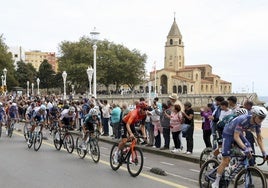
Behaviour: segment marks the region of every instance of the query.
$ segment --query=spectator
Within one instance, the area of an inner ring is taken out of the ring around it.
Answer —
[[[172,136],[174,144],[174,149],[170,151],[173,153],[181,152],[181,141],[180,137],[181,127],[183,120],[183,116],[182,114],[180,105],[177,105],[177,104],[173,106],[173,110],[171,111],[171,115],[167,115],[166,113],[167,116],[170,120],[170,126],[172,134]]]
[[[185,112],[182,112],[184,119],[184,123],[190,125],[187,131],[186,136],[186,141],[187,149],[185,153],[185,154],[189,155],[192,154],[193,150],[193,141],[194,125],[194,112],[191,106],[193,105],[189,102],[185,102],[184,106],[185,110]]]
[[[206,148],[211,147],[212,147],[211,140],[210,138],[212,133],[211,130],[211,121],[208,117],[212,115],[212,108],[211,110],[212,104],[210,103],[204,108],[200,108],[201,112],[200,114],[202,118],[202,122],[203,138],[204,142],[206,146]]]
[[[113,128],[113,134],[115,139],[119,139],[121,136],[121,131],[120,126],[119,128],[121,117],[120,119],[121,111],[121,110],[119,106],[114,104],[112,104],[111,119],[111,124]]]
[[[161,150],[165,150],[169,149],[170,143],[170,119],[167,117],[171,115],[171,111],[166,103],[162,103],[162,108],[163,112],[162,110],[160,117],[160,121],[163,131],[164,142],[164,146],[159,149]]]

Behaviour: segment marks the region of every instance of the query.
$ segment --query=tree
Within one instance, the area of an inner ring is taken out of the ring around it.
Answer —
[[[115,84],[117,89],[122,85],[126,84],[133,90],[134,87],[142,82],[145,75],[145,65],[147,57],[145,54],[142,54],[136,50],[130,50],[124,46],[115,44],[106,40],[102,41],[98,41],[97,46],[97,84],[104,84],[108,88],[110,84]],[[92,50],[93,42],[89,38],[83,37],[77,42],[71,42],[65,41],[60,44],[60,51],[61,55],[59,59],[59,68],[61,72],[65,70],[68,74],[67,78],[68,82],[76,85],[76,87],[81,89],[85,91],[88,87],[88,81],[86,71],[87,66],[93,66],[93,48]]]
[[[18,68],[15,74],[15,78],[18,80],[19,84],[20,87],[25,88],[27,87],[27,81],[29,81],[29,83],[35,83],[36,80],[35,79],[37,75],[37,73],[35,69],[32,64],[23,62],[24,61],[20,61],[17,63],[18,67]]]
[[[16,80],[14,76],[15,76],[15,68],[13,64],[12,55],[9,51],[8,53],[8,48],[4,41],[3,35],[0,35],[0,71],[1,71],[5,68],[6,68],[8,72],[7,71],[7,76],[6,81],[8,90],[13,87],[18,85],[18,81]],[[0,77],[3,73],[4,72],[0,72]]]
[[[45,59],[41,64],[39,68],[39,70],[37,76],[40,80],[40,86],[38,87],[42,88],[46,88],[48,93],[48,89],[54,86],[56,86],[57,85],[52,83],[55,83],[55,73],[53,69],[52,70],[52,65],[48,63],[49,62]],[[36,77],[35,81],[37,79]]]

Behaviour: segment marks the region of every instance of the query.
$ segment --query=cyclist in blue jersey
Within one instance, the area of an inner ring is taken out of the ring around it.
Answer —
[[[223,133],[222,135],[223,139],[222,150],[222,158],[223,156],[221,163],[218,168],[215,182],[212,184],[212,188],[218,188],[221,177],[224,170],[229,164],[230,160],[230,156],[232,145],[234,142],[243,150],[246,155],[251,155],[251,146],[247,139],[246,139],[244,135],[245,131],[249,130],[253,132],[256,132],[258,144],[263,155],[266,159],[266,154],[265,149],[262,138],[261,131],[261,125],[262,121],[266,118],[267,114],[267,110],[263,107],[255,106],[252,110],[252,114],[250,115],[242,115],[234,119],[224,127]]]
[[[4,103],[0,102],[0,126],[4,126],[3,125],[6,121],[6,116],[7,118],[6,113],[4,109],[3,104]]]
[[[27,143],[29,144],[32,136],[33,130],[34,132],[35,127],[37,127],[38,123],[41,122],[45,121],[46,119],[47,112],[46,111],[46,106],[42,104],[40,107],[35,107],[32,114],[31,121],[32,129],[31,127],[29,139]],[[42,131],[42,126],[41,129],[40,131]]]
[[[19,116],[18,107],[16,103],[14,101],[9,107],[7,113],[7,131],[8,130],[10,126],[11,120],[13,119],[17,119],[18,121]],[[7,133],[7,132],[6,130],[6,135]]]

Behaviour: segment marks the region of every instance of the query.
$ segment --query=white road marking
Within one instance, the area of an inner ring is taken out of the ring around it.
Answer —
[[[159,162],[162,164],[172,166],[175,164],[164,162]]]

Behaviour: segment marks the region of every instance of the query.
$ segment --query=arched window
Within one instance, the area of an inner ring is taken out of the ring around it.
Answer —
[[[173,86],[173,93],[177,93],[177,87],[175,86]]]
[[[179,39],[179,44],[181,44],[181,39]]]
[[[170,45],[173,45],[173,39],[170,39]]]

